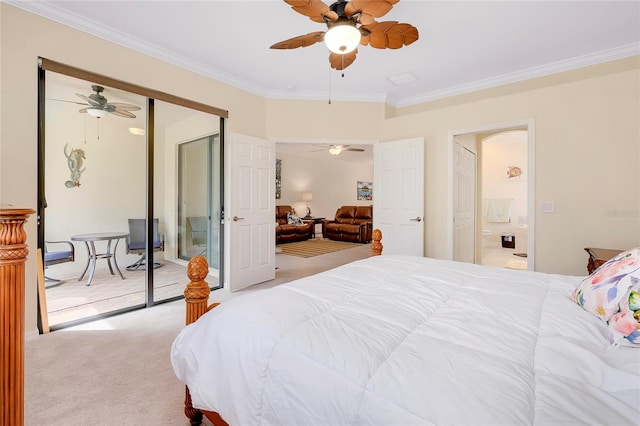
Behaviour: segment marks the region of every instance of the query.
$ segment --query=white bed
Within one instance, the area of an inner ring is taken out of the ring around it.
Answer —
[[[636,425],[640,423],[640,349],[622,346],[612,348],[607,338],[607,325],[571,300],[570,295],[584,277],[563,276],[422,258],[386,255],[373,257],[267,290],[255,291],[226,301],[184,329],[174,341],[170,357],[177,377],[189,387],[194,407],[216,412],[230,425],[344,425],[349,424],[394,425],[430,424],[449,425],[583,424]]]

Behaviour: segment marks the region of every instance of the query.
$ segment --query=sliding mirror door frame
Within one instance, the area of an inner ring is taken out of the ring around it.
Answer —
[[[210,114],[219,118],[220,158],[219,176],[220,180],[220,214],[222,218],[223,206],[223,167],[224,127],[225,121],[228,117],[228,111],[151,89],[103,76],[43,58],[38,58],[38,65],[38,216],[38,227],[37,236],[39,248],[43,248],[45,241],[45,210],[47,205],[45,190],[45,121],[46,109],[45,104],[46,72],[53,72],[86,81],[143,96],[147,98],[146,161],[146,248],[145,253],[147,265],[153,265],[154,243],[154,155],[156,148],[154,130],[154,116],[155,100],[159,100]],[[51,329],[61,328],[142,308],[154,306],[153,305],[183,298],[183,294],[158,301],[153,299],[154,282],[153,267],[145,269],[146,281],[146,290],[145,303],[122,309],[85,318],[81,320],[65,323]],[[223,284],[223,253],[220,249],[221,256],[219,264],[219,272],[218,285],[211,288],[221,288]],[[38,320],[38,329],[43,333],[42,320],[39,311]],[[219,244],[221,250],[224,245]],[[224,238],[221,232],[220,239]]]

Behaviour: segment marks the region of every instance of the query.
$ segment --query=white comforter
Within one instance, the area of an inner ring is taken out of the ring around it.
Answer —
[[[268,290],[255,291],[226,301],[181,332],[172,345],[171,359],[177,377],[189,386],[195,407],[218,412],[231,425],[271,424],[276,425],[403,425],[422,424],[455,425],[578,424],[637,425],[640,421],[640,350],[626,347],[608,349],[605,325],[568,298],[581,277],[571,277],[404,256],[380,256],[363,260]]]

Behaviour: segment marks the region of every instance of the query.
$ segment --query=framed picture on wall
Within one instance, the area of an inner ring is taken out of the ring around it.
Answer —
[[[372,182],[358,181],[357,182],[357,200],[367,200],[371,201],[372,199],[372,186],[373,186]]]
[[[281,196],[281,163],[282,163],[281,159],[276,159],[275,178],[275,198],[280,200]]]

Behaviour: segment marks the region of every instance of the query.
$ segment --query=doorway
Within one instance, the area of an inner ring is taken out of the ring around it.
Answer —
[[[378,141],[368,140],[323,140],[321,144],[317,140],[295,139],[277,139],[276,144],[276,155],[281,164],[282,180],[281,191],[276,196],[275,205],[290,205],[301,217],[305,215],[308,206],[311,211],[311,215],[316,218],[334,219],[336,211],[341,205],[369,205],[373,203],[368,200],[358,200],[357,191],[357,181],[373,182],[373,146]],[[292,276],[299,277],[313,274],[344,263],[353,258],[345,256],[335,262],[322,263],[322,259],[332,257],[328,255],[311,258],[297,258],[279,253],[276,256],[276,279]],[[330,145],[345,145],[356,150],[349,151],[344,150],[338,155],[332,154],[329,150]],[[321,222],[315,226],[315,238],[323,239]],[[312,201],[304,200],[305,193],[312,193]]]
[[[449,160],[448,251],[450,259],[517,269],[535,270],[534,232],[534,120],[523,120],[515,122],[453,131],[449,133]],[[476,161],[468,160],[474,156]],[[467,187],[466,191],[459,190]]]
[[[480,136],[481,156],[480,172],[482,177],[480,193],[483,195],[478,205],[481,209],[479,223],[481,227],[481,239],[478,249],[480,254],[479,263],[491,266],[500,266],[515,269],[527,269],[528,263],[527,243],[528,239],[527,186],[526,176],[527,166],[527,130],[514,129]]]

